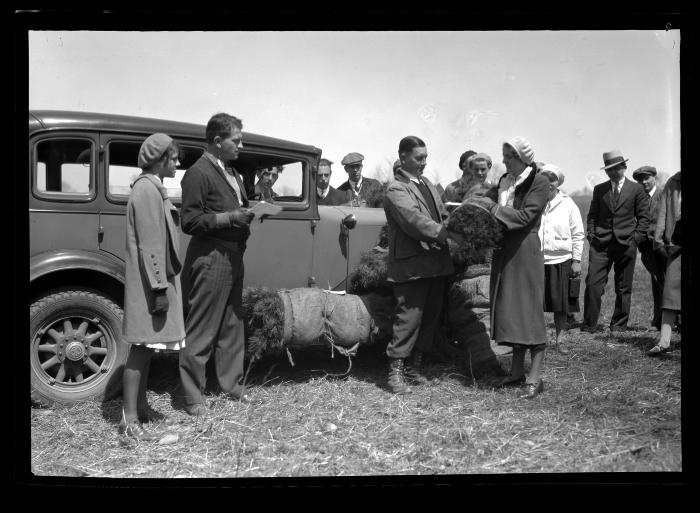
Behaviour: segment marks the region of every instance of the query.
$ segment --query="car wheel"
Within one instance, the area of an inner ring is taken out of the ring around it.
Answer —
[[[81,400],[100,400],[112,398],[121,391],[121,378],[128,353],[128,345],[121,340],[123,312],[119,306],[99,292],[91,290],[62,289],[51,292],[37,300],[30,307],[30,343],[31,397],[34,402],[47,406],[58,404],[66,405]]]

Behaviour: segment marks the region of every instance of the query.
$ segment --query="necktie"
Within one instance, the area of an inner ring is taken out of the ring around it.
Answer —
[[[616,206],[618,200],[619,194],[619,185],[618,183],[614,183],[613,188],[613,205]]]

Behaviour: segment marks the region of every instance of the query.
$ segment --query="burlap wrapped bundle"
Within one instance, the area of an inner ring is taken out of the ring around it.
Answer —
[[[337,294],[317,288],[304,288],[273,290],[263,287],[254,287],[244,289],[243,300],[245,319],[246,352],[249,357],[280,354],[284,349],[305,349],[329,345],[337,349],[354,354],[359,346],[387,339],[391,334],[391,324],[393,313],[393,298],[370,293],[362,297],[351,294]]]

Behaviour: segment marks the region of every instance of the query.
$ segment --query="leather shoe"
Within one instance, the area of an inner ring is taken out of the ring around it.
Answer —
[[[580,331],[583,332],[591,333],[595,333],[598,331],[596,326],[591,326],[586,324],[582,324],[580,327]]]
[[[137,410],[138,414],[138,418],[139,422],[144,423],[160,423],[166,425],[171,425],[175,423],[173,418],[160,412],[150,407],[148,404],[145,408],[141,408]]]
[[[185,410],[188,414],[192,416],[203,417],[208,414],[208,410],[204,404],[200,403],[194,404],[185,406]]]
[[[532,399],[544,391],[543,381],[541,379],[538,384],[530,383],[525,384],[523,388],[523,393],[519,395],[519,398],[524,399]]]
[[[245,393],[244,393],[240,395],[229,394],[229,398],[234,401],[247,404],[253,403],[253,400],[249,394]]]
[[[652,356],[659,356],[664,355],[669,352],[670,352],[670,346],[666,347],[663,347],[657,344],[651,348],[647,353],[647,355]]]
[[[522,385],[526,379],[524,375],[518,378],[513,378],[512,376],[508,376],[501,381],[498,385],[500,387],[516,387]]]
[[[152,441],[160,438],[157,434],[145,430],[137,418],[120,424],[120,432],[137,441]]]
[[[627,327],[625,326],[610,326],[610,331],[613,332],[622,332],[627,331]]]

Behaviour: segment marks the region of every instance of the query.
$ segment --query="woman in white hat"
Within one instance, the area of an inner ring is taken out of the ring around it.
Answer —
[[[503,159],[507,172],[498,182],[498,202],[494,204],[488,197],[473,197],[465,201],[485,206],[506,227],[501,247],[493,252],[490,283],[491,321],[491,336],[498,344],[512,346],[513,352],[510,376],[501,382],[500,386],[523,386],[519,398],[532,399],[544,390],[541,377],[546,343],[546,331],[543,308],[544,286],[544,262],[538,234],[540,218],[548,200],[549,180],[537,172],[534,160],[534,152],[528,141],[521,137],[516,137],[503,144]],[[531,366],[529,374],[525,375],[524,360],[528,348],[531,356]]]
[[[580,212],[574,201],[558,188],[563,181],[563,174],[559,168],[551,164],[544,164],[541,174],[549,179],[548,202],[541,219],[539,232],[545,264],[544,305],[544,312],[553,312],[555,328],[555,348],[564,355],[569,352],[564,345],[564,337],[566,333],[567,318],[568,312],[578,312],[578,289],[571,295],[570,279],[580,279],[581,271],[581,259],[585,236]]]
[[[184,346],[185,333],[179,272],[182,266],[177,252],[179,247],[176,210],[170,201],[162,179],[174,176],[179,162],[177,144],[166,134],[157,133],[148,137],[141,146],[138,157],[138,166],[143,170],[133,183],[127,206],[125,291],[123,340],[131,345],[123,376],[123,406],[120,430],[136,440],[151,440],[156,438],[155,434],[144,429],[142,422],[164,417],[147,405],[146,388],[150,363],[154,350],[178,350]]]

